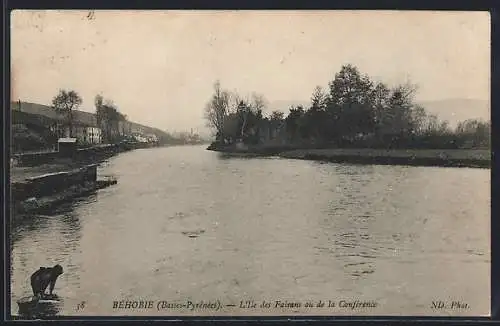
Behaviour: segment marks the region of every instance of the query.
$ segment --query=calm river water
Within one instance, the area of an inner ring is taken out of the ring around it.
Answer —
[[[490,170],[482,169],[329,164],[307,161],[272,158],[238,158],[204,150],[201,145],[137,150],[114,157],[102,167],[100,173],[117,176],[118,184],[68,205],[53,213],[37,217],[12,229],[11,314],[18,314],[17,299],[32,295],[28,277],[41,266],[63,265],[65,272],[58,280],[55,291],[63,300],[50,310],[61,315],[295,315],[299,314],[322,315],[490,315]],[[154,308],[114,309],[113,300],[154,301]],[[172,306],[189,302],[219,302],[223,309],[219,310]],[[371,301],[371,306],[353,308],[347,303]],[[302,304],[289,307],[276,307],[276,301]],[[444,301],[446,308],[431,307],[438,301]],[[465,306],[451,308],[452,301],[460,301]],[[158,302],[163,300],[170,304],[162,308]],[[263,301],[271,304],[270,308],[261,305]],[[303,307],[307,301],[315,307]],[[317,307],[320,300],[327,305]],[[255,308],[247,300],[256,302]]]

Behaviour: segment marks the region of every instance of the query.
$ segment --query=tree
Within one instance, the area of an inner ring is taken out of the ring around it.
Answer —
[[[325,92],[320,86],[316,86],[311,96],[311,106],[306,110],[302,107],[292,107],[285,119],[283,112],[274,111],[262,117],[267,103],[264,96],[254,93],[244,98],[238,94],[221,90],[218,81],[215,85],[215,93],[205,110],[209,125],[217,131],[218,136],[236,138],[240,138],[246,142],[258,139],[259,133],[267,130],[269,137],[284,126],[289,141],[294,142],[305,140],[331,145],[344,146],[354,145],[359,146],[458,146],[447,122],[439,121],[437,117],[427,113],[425,109],[414,102],[417,86],[409,83],[388,87],[385,83],[372,81],[368,75],[360,73],[356,66],[348,64],[342,66],[340,70],[328,84],[329,88]],[[455,134],[474,135],[475,143],[486,144],[490,132],[489,125],[470,122],[464,122],[457,130]]]
[[[388,101],[388,108],[387,106],[388,115],[389,129],[387,133],[396,136],[401,137],[413,133],[414,127],[412,124],[412,113],[414,106],[414,97],[416,93],[416,86],[408,83],[407,84],[399,85],[392,89]]]
[[[257,139],[260,129],[260,124],[263,120],[263,111],[267,106],[267,101],[261,94],[253,93],[249,99],[248,97],[242,98],[238,93],[233,93],[234,105],[234,114],[236,115],[238,123],[239,136],[245,141],[249,139],[249,137]]]
[[[266,99],[262,94],[254,93],[252,93],[252,95],[250,105],[254,112],[258,112],[260,111],[262,112],[267,106],[268,101]]]
[[[270,121],[274,121],[279,122],[283,121],[284,117],[284,112],[277,110],[273,110],[275,111],[272,111],[269,117]]]
[[[240,112],[243,113],[243,117],[242,134],[246,133],[247,129],[255,127],[258,122],[263,116],[263,109],[265,109],[267,102],[264,97],[264,96],[256,93],[252,93],[251,99],[240,103]]]
[[[468,142],[474,147],[490,147],[491,129],[491,123],[476,119],[470,119],[459,123],[456,129],[456,134],[463,139]]]
[[[340,72],[336,74],[334,80],[329,83],[330,93],[330,100],[340,105],[354,103],[366,104],[368,101],[373,84],[367,75],[362,76],[357,67],[348,64],[342,66]]]
[[[109,122],[110,118],[110,114],[109,109],[104,103],[104,99],[102,95],[96,95],[94,101],[95,106],[96,110],[96,120],[98,127],[102,130],[103,140],[109,142],[111,137],[111,126]]]
[[[263,112],[267,107],[268,102],[263,95],[256,93],[252,93],[251,100],[248,104],[249,111],[248,109],[246,116],[246,123],[243,127],[244,131],[246,127],[251,130],[254,136],[258,137],[260,130],[260,126],[263,119]]]
[[[120,122],[125,121],[125,117],[119,110],[117,106],[113,101],[108,99],[104,104],[104,108],[106,113],[107,121],[106,120],[109,130],[110,130],[109,139],[114,142],[120,138]]]
[[[326,107],[328,99],[328,97],[321,86],[316,86],[311,97],[311,107],[317,110],[324,110]]]
[[[226,140],[227,137],[230,142],[234,141],[240,134],[239,123],[239,119],[238,115],[234,112],[230,112],[232,113],[229,113],[225,120],[224,125],[223,136]]]
[[[238,124],[239,136],[243,138],[246,136],[247,124],[250,115],[252,111],[252,107],[251,106],[248,102],[244,100],[240,100],[240,101],[236,109],[236,114],[238,118]]]
[[[352,138],[359,133],[369,133],[373,131],[374,125],[373,98],[373,83],[368,76],[362,76],[359,71],[355,66],[349,64],[342,66],[340,72],[336,74],[334,80],[329,83],[330,91],[327,108],[333,128],[337,129],[337,134],[347,138]]]
[[[390,96],[391,92],[387,85],[381,82],[378,82],[375,87],[372,94],[373,98],[374,120],[375,124],[375,133],[380,134],[381,130],[385,125],[390,124],[390,117],[388,117],[388,100]]]
[[[300,121],[302,117],[303,117],[305,113],[304,109],[300,106],[296,107],[294,107],[290,108],[289,113],[286,119],[285,118],[286,124],[287,132],[291,141],[293,142],[297,140],[300,134]]]
[[[103,133],[103,138],[108,142],[116,141],[120,134],[120,122],[126,121],[126,116],[119,112],[118,108],[111,99],[104,99],[102,95],[97,95],[94,101],[96,109],[96,118],[98,126],[100,127]]]
[[[59,115],[63,115],[69,130],[69,136],[72,137],[73,133],[73,110],[79,109],[77,108],[82,104],[82,99],[77,92],[73,90],[69,90],[69,91],[61,89],[58,94],[53,98],[52,102],[52,106]]]
[[[284,113],[284,112],[277,110],[275,110],[270,113],[268,117],[264,119],[265,121],[264,125],[267,125],[267,130],[269,138],[276,138],[280,129],[283,125],[285,120]]]
[[[411,113],[411,117],[413,128],[413,133],[418,136],[424,134],[425,130],[425,126],[427,119],[427,113],[424,107],[420,105],[415,105]]]
[[[104,104],[104,99],[102,95],[98,94],[99,95],[96,95],[94,99],[94,103],[96,111],[96,123],[98,127],[102,130],[102,138],[106,140],[109,140],[108,135],[109,137],[108,131],[105,124],[106,120],[106,116],[105,111],[103,106]]]
[[[208,127],[215,131],[217,140],[221,140],[224,132],[224,123],[229,113],[230,98],[230,94],[227,90],[222,90],[219,80],[214,83],[214,92],[210,101],[206,104],[205,109],[205,118],[206,118]]]
[[[312,140],[324,140],[328,138],[329,133],[328,129],[329,125],[328,118],[329,118],[327,113],[324,109],[317,105],[313,104],[305,113],[300,120],[300,125],[301,133],[302,137],[308,138]]]

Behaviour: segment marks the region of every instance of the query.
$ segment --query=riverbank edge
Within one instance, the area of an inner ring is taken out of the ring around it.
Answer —
[[[365,149],[342,149],[338,148],[324,149],[291,148],[285,149],[282,147],[259,147],[237,148],[234,146],[214,146],[212,143],[206,150],[219,152],[230,155],[249,157],[265,157],[278,156],[282,158],[293,159],[310,160],[333,163],[341,163],[362,164],[418,166],[441,167],[459,167],[491,169],[491,151],[486,150],[464,149],[394,149],[388,150],[363,148]]]
[[[12,188],[16,186],[32,182],[32,180],[54,176],[61,173],[66,174],[75,174],[88,175],[88,168],[92,165],[94,170],[102,163],[108,159],[121,153],[137,149],[135,148],[118,148],[121,150],[111,150],[107,147],[100,155],[84,157],[76,161],[72,160],[72,164],[78,164],[79,168],[62,168],[57,172],[51,173],[37,177],[29,178],[19,182],[10,182],[11,188],[11,221],[14,222],[23,219],[24,216],[47,211],[77,198],[86,196],[98,190],[117,184],[117,179],[108,177],[98,180],[96,170],[90,173],[91,179],[84,182],[71,182],[65,187],[48,196],[48,194],[42,195],[28,194],[26,199],[16,197]],[[48,181],[42,181],[44,184]]]
[[[86,196],[98,190],[117,184],[117,179],[108,177],[103,179],[97,179],[97,175],[96,171],[90,172],[91,178],[83,182],[70,182],[64,187],[51,194],[38,195],[35,193],[24,194],[23,198],[16,198],[13,189],[18,185],[22,187],[22,184],[30,183],[35,179],[51,177],[51,175],[64,174],[73,174],[88,175],[88,170],[89,166],[94,166],[94,171],[98,165],[112,157],[122,153],[145,148],[149,148],[152,146],[143,146],[139,144],[127,146],[127,144],[111,144],[107,146],[85,148],[77,151],[78,154],[70,157],[60,157],[58,152],[41,153],[43,155],[53,155],[48,161],[69,160],[70,162],[56,172],[30,178],[17,182],[10,181],[11,189],[11,219],[14,221],[27,214],[32,214],[52,209],[58,206],[80,197]],[[43,160],[31,162],[26,167],[31,168],[35,168],[46,161],[42,159]],[[42,181],[43,184],[49,181]]]
[[[14,216],[19,217],[12,220],[22,219],[23,216],[38,213],[42,213],[77,198],[83,197],[89,195],[98,190],[117,184],[117,179],[105,179],[103,180],[97,180],[93,182],[89,182],[84,185],[73,185],[51,196],[45,196],[37,198],[31,198],[27,200],[13,201],[13,208]]]

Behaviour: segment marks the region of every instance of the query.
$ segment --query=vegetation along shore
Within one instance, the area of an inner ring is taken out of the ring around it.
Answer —
[[[309,107],[299,105],[290,107],[288,114],[268,107],[266,99],[257,93],[244,97],[239,94],[221,88],[220,81],[215,83],[212,98],[206,103],[205,116],[209,127],[213,130],[216,140],[206,149],[238,155],[277,155],[287,158],[366,164],[385,164],[489,168],[491,163],[490,137],[491,125],[489,121],[474,119],[462,121],[453,127],[446,121],[442,121],[415,101],[417,86],[409,82],[391,87],[382,82],[373,80],[359,71],[357,67],[346,63],[329,83],[326,92],[320,85],[314,89]]]

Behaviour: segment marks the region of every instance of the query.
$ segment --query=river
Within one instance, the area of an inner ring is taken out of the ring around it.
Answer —
[[[17,299],[32,295],[28,277],[41,266],[63,265],[65,273],[59,277],[54,291],[62,300],[51,313],[62,315],[148,315],[152,316],[207,315],[490,315],[490,169],[480,169],[334,164],[276,158],[239,158],[205,150],[201,145],[134,150],[112,158],[100,168],[99,173],[118,177],[118,184],[14,227],[11,232],[11,314],[18,314]],[[160,300],[177,303],[221,302],[222,310],[173,308],[157,309]],[[154,301],[154,309],[113,309],[113,302],[123,300]],[[438,308],[438,300],[448,304],[459,301],[467,306]],[[371,306],[353,308],[346,303],[355,301],[376,303]],[[299,302],[301,307],[275,307],[278,300],[282,303]],[[261,307],[263,300],[271,304],[271,308]],[[307,301],[315,307],[303,307]]]

